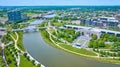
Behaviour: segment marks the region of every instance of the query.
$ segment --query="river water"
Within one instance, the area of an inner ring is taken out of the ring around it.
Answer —
[[[89,60],[73,54],[69,53],[59,49],[57,49],[47,44],[43,39],[40,33],[41,32],[30,32],[28,33],[24,33],[23,40],[24,46],[30,54],[34,58],[41,63],[47,67],[120,67],[120,65],[109,64],[107,63],[98,62],[93,60]],[[32,23],[37,23],[36,21]],[[37,21],[39,21],[38,19]]]

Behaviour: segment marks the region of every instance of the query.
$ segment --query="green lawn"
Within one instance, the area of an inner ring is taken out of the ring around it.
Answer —
[[[59,48],[53,44],[48,37],[49,37],[49,34],[45,31],[47,30],[40,30],[41,35],[45,42],[52,46],[56,48]]]
[[[12,32],[10,33],[16,40],[17,37],[15,33],[16,32]]]
[[[3,61],[2,56],[0,56],[0,67],[5,67],[5,63]]]
[[[71,51],[73,51],[77,53],[88,55],[93,56],[97,56],[97,54],[96,54],[91,51],[89,51],[85,49],[80,49],[73,47],[70,45],[60,44],[60,46]]]
[[[64,22],[52,22],[50,23],[54,26],[58,26],[56,27],[61,26],[62,26],[66,23]]]
[[[23,40],[22,42],[23,38],[23,32],[17,32],[19,39],[18,37],[17,45],[21,50],[25,51],[25,49],[23,45]],[[9,33],[16,39],[17,39],[17,37],[15,33],[16,32],[11,32],[13,33]]]
[[[25,51],[25,49],[23,45],[23,40],[22,42],[23,38],[23,32],[17,32],[19,37],[19,38],[17,42],[18,47],[22,50]]]
[[[20,67],[38,67],[34,65],[33,64],[33,63],[26,58],[26,57],[21,55],[20,58],[21,58],[20,61],[21,59],[20,63]]]
[[[37,27],[43,27],[48,25],[48,22],[44,21],[44,22],[37,25]]]
[[[30,16],[34,15],[36,13],[28,12],[27,15]]]

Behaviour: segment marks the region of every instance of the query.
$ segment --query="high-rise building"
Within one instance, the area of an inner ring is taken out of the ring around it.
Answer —
[[[17,10],[11,10],[13,11],[9,11],[8,14],[8,21],[13,22],[20,21],[22,19],[21,16],[21,12]]]

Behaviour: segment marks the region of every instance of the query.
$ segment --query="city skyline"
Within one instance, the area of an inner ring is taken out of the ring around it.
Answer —
[[[31,0],[10,0],[12,1],[6,0],[1,0],[0,2],[0,6],[72,6],[70,5],[75,6],[120,6],[120,1],[118,0],[74,0],[76,1],[72,0],[59,0],[61,1],[53,0],[45,0],[47,1],[39,0],[33,0],[35,1]]]

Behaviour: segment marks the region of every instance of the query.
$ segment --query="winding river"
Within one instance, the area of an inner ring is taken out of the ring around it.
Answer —
[[[47,67],[120,67],[120,65],[109,64],[107,63],[98,62],[93,60],[89,60],[73,54],[69,53],[59,49],[57,49],[47,44],[43,39],[40,33],[41,32],[31,32],[29,33],[24,33],[23,40],[24,46],[31,55],[32,56],[38,61]]]

